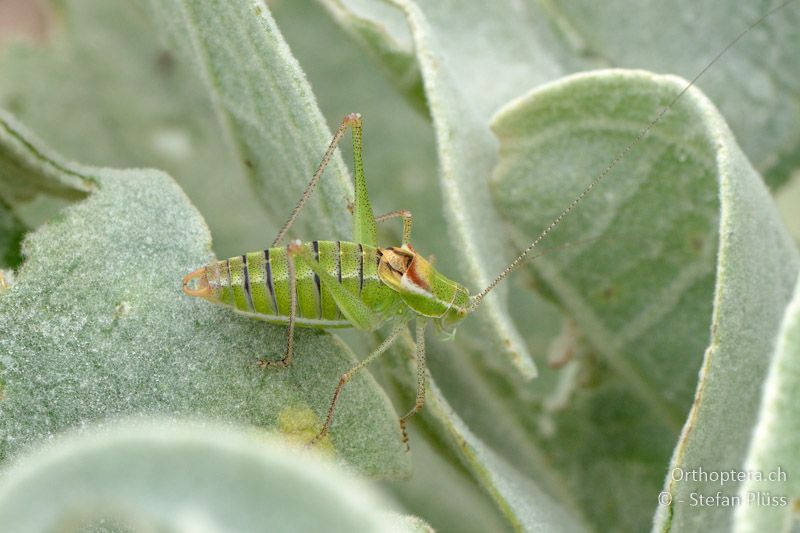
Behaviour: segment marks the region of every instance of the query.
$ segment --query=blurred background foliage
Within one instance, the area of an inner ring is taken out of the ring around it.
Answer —
[[[269,207],[257,200],[242,170],[226,147],[203,86],[192,69],[160,41],[146,11],[133,3],[57,0],[50,2],[0,1],[0,72],[15,74],[0,78],[0,103],[65,157],[89,165],[118,167],[152,167],[165,170],[176,179],[210,225],[216,255],[226,257],[261,248],[270,243],[288,206]],[[347,112],[358,111],[365,117],[365,165],[375,213],[401,208],[414,210],[415,247],[425,254],[435,254],[443,272],[458,272],[458,256],[448,235],[439,184],[435,138],[419,80],[411,76],[398,83],[397,72],[375,60],[313,0],[274,0],[268,4],[282,32],[306,74],[332,130]],[[569,329],[557,307],[531,290],[533,275],[520,275],[511,280],[513,316],[535,317],[535,325],[521,331],[542,375],[532,383],[520,379],[507,363],[482,353],[477,331],[460,331],[455,343],[429,343],[431,371],[451,405],[475,432],[517,470],[534,475],[544,487],[576,486],[584,473],[575,471],[593,464],[592,441],[573,449],[559,449],[564,441],[546,442],[553,402],[570,400],[561,394],[563,375],[547,366],[547,355]],[[607,430],[597,434],[610,448],[629,446],[637,453],[647,450],[652,454],[650,469],[635,461],[630,467],[649,483],[646,490],[634,482],[615,502],[601,494],[587,495],[614,476],[600,464],[585,494],[557,494],[599,527],[641,528],[651,523],[653,490],[658,489],[673,443],[648,441],[648,418],[619,391],[618,380],[587,346],[576,347],[585,351],[585,374],[576,414],[560,429],[572,439],[593,435],[579,423],[588,417]],[[508,523],[473,475],[454,454],[438,420],[425,413],[412,427],[413,471],[410,479],[383,483],[409,510],[443,531],[495,531],[509,528]],[[0,267],[16,267],[21,261],[16,244],[24,233],[55,214],[65,201],[39,198],[11,210],[0,205],[0,249],[7,250]],[[781,213],[796,239],[800,239],[800,180],[791,178],[789,163],[773,164],[766,160],[759,168],[768,171]],[[413,386],[401,348],[377,366],[376,377],[385,385],[399,410],[411,402]],[[570,62],[594,65],[624,64],[641,58],[610,60],[618,43],[612,43],[605,58],[577,52]],[[345,331],[344,338],[357,354],[364,354],[375,339]],[[536,467],[554,457],[567,481],[549,479]],[[399,242],[399,224],[382,226],[381,242]],[[602,399],[619,408],[616,412],[596,408]],[[578,28],[591,40],[603,42],[604,37]],[[587,454],[569,467],[571,453]],[[603,453],[623,455],[631,450],[609,449]],[[624,505],[627,497],[645,506]],[[668,61],[650,66],[667,70]],[[531,444],[531,434],[545,442]],[[638,430],[641,443],[630,436]]]

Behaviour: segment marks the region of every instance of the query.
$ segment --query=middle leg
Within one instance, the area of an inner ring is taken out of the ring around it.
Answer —
[[[394,327],[389,336],[372,352],[363,360],[346,372],[341,375],[337,386],[335,390],[322,428],[318,434],[308,443],[308,447],[314,445],[326,435],[330,428],[339,396],[343,388],[357,373],[363,369],[370,363],[385,352],[398,337],[405,326],[405,322],[399,322]]]
[[[416,364],[417,386],[415,405],[410,411],[400,418],[400,425],[403,437],[403,441],[409,451],[408,438],[406,427],[409,418],[420,411],[425,403],[426,383],[426,357],[424,333],[427,322],[421,318],[417,318],[416,327],[416,355],[415,360]]]

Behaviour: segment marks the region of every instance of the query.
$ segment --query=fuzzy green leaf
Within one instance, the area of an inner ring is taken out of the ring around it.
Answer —
[[[800,478],[797,474],[800,470],[800,405],[797,396],[800,389],[800,277],[795,288],[793,299],[786,310],[774,357],[764,386],[757,426],[754,431],[745,465],[746,472],[752,473],[752,477],[742,484],[739,493],[742,503],[736,507],[734,530],[742,533],[749,532],[789,530],[791,522],[799,520],[796,502],[800,501]],[[782,471],[782,476],[771,479],[767,476],[779,476]],[[759,480],[755,476],[759,474],[764,478]]]
[[[133,414],[192,415],[271,428],[307,441],[318,428],[340,374],[355,362],[352,353],[335,337],[313,331],[297,331],[295,365],[283,371],[266,372],[254,366],[257,358],[279,356],[284,350],[285,329],[235,315],[227,310],[183,296],[180,281],[183,276],[211,259],[209,233],[198,213],[168,176],[156,171],[96,169],[62,163],[4,114],[0,140],[9,163],[27,168],[32,179],[61,183],[65,174],[94,185],[96,190],[84,201],[66,209],[62,216],[31,234],[25,242],[26,258],[13,286],[0,297],[0,321],[5,327],[0,346],[4,371],[5,396],[0,404],[3,456],[16,455],[23,448],[54,433],[98,419]],[[332,429],[333,448],[359,469],[374,476],[405,476],[408,466],[395,415],[386,398],[369,376],[361,375],[345,389]]]
[[[385,485],[406,508],[421,516],[437,530],[446,531],[503,531],[508,529],[508,520],[481,486],[476,483],[471,473],[464,468],[461,458],[452,453],[439,439],[434,439],[430,433],[418,431],[418,422],[411,425],[409,433],[413,462],[413,474],[410,479],[404,482]],[[447,487],[446,492],[442,492],[441,487]]]
[[[421,76],[414,51],[414,47],[408,26],[401,11],[388,3],[359,0],[322,0],[321,2],[344,29],[348,30],[351,36],[367,49],[375,53],[389,75],[392,81],[407,97],[410,102],[423,112],[427,111]]]
[[[333,126],[338,117],[355,110],[362,114],[364,122],[364,157],[368,189],[375,214],[380,214],[399,209],[409,209],[413,214],[414,228],[412,235],[414,248],[425,255],[435,254],[439,270],[449,274],[458,272],[458,260],[446,231],[440,191],[435,184],[437,168],[434,132],[429,120],[411,108],[403,97],[394,90],[380,65],[363,57],[363,52],[317,4],[317,0],[295,0],[276,4],[273,13],[293,52],[307,74],[326,117]],[[378,225],[380,245],[398,245],[401,241],[401,221],[397,219]],[[362,6],[366,9],[388,8],[377,2],[367,2]],[[350,146],[344,143],[343,157],[350,162]],[[398,26],[397,21],[388,24],[386,31],[393,31]],[[398,12],[401,29],[405,27],[404,17]]]
[[[692,409],[675,453],[674,466],[701,465],[710,470],[741,467],[775,332],[799,263],[797,250],[782,225],[767,191],[742,154],[715,108],[697,91],[690,91],[611,174],[557,229],[548,245],[594,237],[605,238],[600,243],[579,245],[538,259],[531,265],[536,276],[573,317],[579,329],[629,391],[602,406],[608,417],[623,419],[630,409],[649,414],[651,428],[643,434],[640,424],[629,424],[622,432],[597,417],[587,419],[583,433],[614,431],[615,441],[630,448],[623,458],[612,449],[585,457],[594,466],[624,461],[627,467],[608,468],[600,483],[636,486],[655,505],[656,482],[664,473],[653,453],[663,454],[663,443],[673,439],[692,401],[700,361],[711,326],[712,336]],[[495,119],[495,130],[501,141],[501,163],[495,174],[496,201],[513,222],[519,244],[548,224],[611,160],[687,83],[682,80],[633,71],[610,71],[572,77],[537,90],[504,108]],[[684,520],[702,520],[708,526],[730,520],[730,509],[694,509],[682,504],[689,486],[668,484],[667,490],[673,493],[672,526],[680,530]],[[572,485],[588,499],[606,498],[599,486],[575,478]],[[559,421],[568,427],[569,416]]]
[[[459,451],[464,462],[494,500],[511,525],[518,531],[585,531],[584,526],[575,520],[574,516],[553,500],[524,473],[519,472],[497,455],[470,431],[448,404],[433,380],[429,375],[429,391],[428,408],[440,422],[444,433]]]
[[[464,279],[475,291],[483,288],[508,262],[509,257],[500,222],[490,203],[486,180],[496,159],[496,142],[488,128],[488,118],[492,110],[513,95],[543,79],[544,74],[552,71],[548,58],[536,52],[542,50],[534,38],[526,42],[527,46],[513,49],[504,46],[501,39],[493,53],[502,56],[509,54],[518,60],[521,67],[508,82],[495,85],[496,80],[505,78],[503,65],[474,52],[481,47],[462,40],[452,40],[444,28],[451,22],[449,6],[437,3],[428,5],[428,11],[421,9],[410,0],[399,0],[394,3],[402,9],[408,20],[425,84],[427,100],[436,131],[441,183],[448,220],[455,247],[459,251]],[[506,287],[500,287],[485,303],[478,314],[489,333],[489,350],[505,353],[526,377],[536,375],[536,368],[520,335],[509,316],[503,300]],[[490,39],[492,31],[505,32],[504,24],[514,19],[515,15],[501,4],[485,3],[458,7],[460,23],[472,28],[490,22],[485,39]]]
[[[475,430],[495,437],[493,445],[501,444],[518,465],[537,465],[533,475],[555,494],[567,493],[578,499],[596,524],[641,528],[647,525],[671,446],[691,401],[699,359],[707,343],[714,279],[717,213],[704,207],[713,203],[719,191],[713,184],[694,199],[697,190],[687,176],[685,190],[681,192],[682,209],[699,208],[679,228],[688,233],[700,227],[700,240],[689,234],[688,246],[677,239],[654,245],[655,259],[647,259],[647,249],[641,254],[656,268],[658,259],[665,259],[656,276],[670,270],[685,274],[674,286],[664,285],[647,292],[649,272],[642,271],[635,277],[620,276],[607,280],[611,289],[630,283],[642,298],[652,298],[663,303],[664,322],[628,339],[615,340],[613,335],[591,338],[592,344],[612,354],[627,342],[628,354],[611,363],[612,375],[603,365],[593,369],[591,362],[574,365],[548,384],[539,383],[534,392],[510,379],[495,383],[485,375],[497,367],[490,362],[474,370],[450,365],[447,392]],[[451,174],[461,185],[455,194],[463,197],[482,190],[470,178],[492,154],[479,151],[484,142],[473,138],[459,150],[445,153],[469,133],[481,129],[473,118],[492,111],[505,99],[582,65],[573,55],[574,35],[569,34],[569,22],[554,9],[549,12],[537,4],[513,2],[470,6],[436,2],[398,2],[409,16],[439,141],[445,196],[451,202],[448,213],[451,224],[461,212],[482,213],[453,203],[447,177],[451,161],[457,170]],[[659,110],[657,105],[619,126],[607,145],[579,134],[566,146],[548,146],[553,155],[542,170],[531,164],[524,169],[525,186],[505,193],[518,209],[507,212],[503,202],[497,203],[499,211],[515,224],[515,249],[526,246],[580,190],[580,184],[590,180],[622,147],[618,141],[631,139]],[[704,80],[726,103],[746,139],[756,140],[756,158],[765,169],[775,166],[777,152],[784,152],[783,160],[797,142],[797,126],[774,108],[758,118],[765,124],[784,124],[767,134],[742,117],[733,94],[748,93],[746,73],[736,77],[733,84],[723,68],[719,76]],[[687,46],[688,55],[657,52],[674,46],[675,39],[663,39],[650,48],[646,41],[637,45],[638,58],[611,58],[609,63],[636,64],[650,56],[666,61],[653,67],[673,69],[692,76],[760,12],[726,18],[725,25],[731,25],[734,33],[714,32],[718,46]],[[798,26],[775,16],[768,26],[780,29],[780,47],[771,38],[748,48],[744,42],[724,59],[742,70],[743,59],[762,50],[759,66],[783,77],[785,63],[797,58],[779,58],[784,42],[792,43]],[[601,232],[587,230],[598,217],[603,230],[618,218],[586,203],[577,210],[581,223],[570,220],[544,246],[593,237]],[[596,248],[606,248],[605,261],[645,262],[634,255],[627,259],[624,242],[629,240],[629,226],[606,230],[606,239]],[[601,104],[614,91],[598,89],[594,100],[574,112],[586,114],[585,126],[572,114],[566,120],[577,130],[609,132],[589,107]],[[337,16],[351,30],[359,31],[370,20],[380,26],[382,14],[364,9],[359,2],[342,0],[335,5],[349,7],[351,17]],[[606,194],[631,198],[631,182],[648,180],[638,153],[632,153],[613,178],[623,175],[625,191]],[[682,18],[659,15],[621,29],[611,16],[601,19],[610,32],[628,36],[656,23],[659,27]],[[650,304],[634,300],[600,315],[601,320],[629,322]],[[489,225],[477,254],[468,250],[466,262],[500,257],[493,247],[502,232]],[[595,257],[582,257],[577,264],[602,292],[602,271],[594,272]],[[532,121],[526,125],[525,137],[557,138],[558,134],[545,131],[548,124]],[[535,323],[525,333],[541,326],[540,308],[515,306],[538,314],[516,313],[516,317],[531,316]],[[794,100],[793,93],[769,82],[767,91],[781,91],[780,101]],[[552,180],[552,187],[541,192],[531,177],[546,176]],[[562,103],[553,98],[556,113],[567,114],[575,99]],[[437,119],[437,108],[451,107],[454,119]],[[645,359],[648,375],[642,376],[633,354],[637,341],[636,357]],[[557,299],[581,300],[583,293],[557,294]],[[488,225],[479,217],[478,230],[465,232],[475,237]],[[566,175],[579,181],[576,186],[556,181]],[[678,300],[670,313],[669,289]],[[663,204],[657,200],[641,210],[645,212]],[[703,18],[693,19],[690,26],[704,26]],[[580,23],[592,26],[594,19],[585,16]],[[791,72],[785,76],[790,87],[795,83]],[[510,434],[523,446],[508,444]],[[476,379],[459,380],[472,371]],[[457,247],[464,252],[463,240],[456,239]],[[628,251],[642,243],[628,242]],[[660,167],[654,172],[661,174],[670,170]],[[706,59],[697,49],[710,51]],[[584,466],[577,472],[574,467],[575,461]],[[527,435],[539,441],[531,446]],[[652,155],[643,154],[644,166]],[[685,258],[691,266],[680,269]],[[605,294],[612,299],[618,296],[611,291]],[[653,316],[640,319],[639,327]],[[583,439],[568,438],[577,432]],[[542,392],[552,388],[551,398]],[[788,21],[797,14],[786,13]],[[587,322],[579,319],[581,330]],[[681,40],[692,44],[693,37]],[[579,347],[580,337],[572,341]]]
[[[30,200],[40,193],[70,199],[78,199],[94,189],[95,180],[72,172],[65,167],[65,162],[53,156],[44,164],[39,156],[38,149],[12,129],[8,129],[3,136],[9,141],[0,145],[0,198],[10,202]],[[46,172],[53,168],[60,172]]]
[[[719,3],[708,9],[690,0],[635,4],[635,23],[619,23],[630,19],[633,7],[628,1],[558,0],[544,4],[530,0],[516,1],[504,0],[470,6],[455,1],[417,2],[437,34],[440,50],[449,54],[448,68],[454,69],[461,90],[477,108],[497,106],[535,86],[520,86],[535,80],[536,84],[555,80],[558,76],[590,68],[614,67],[641,68],[693,78],[743,30],[775,8],[776,12],[750,31],[741,42],[699,80],[699,85],[722,110],[745,153],[773,186],[784,184],[800,163],[797,149],[800,144],[800,109],[798,105],[800,60],[792,51],[800,45],[800,10],[789,2],[755,6],[733,1]],[[340,23],[358,36],[358,40],[372,50],[391,70],[395,57],[385,51],[402,42],[403,31],[395,26],[396,14],[382,6],[378,9],[359,0],[322,0]],[[418,57],[422,65],[427,58]]]
[[[800,140],[800,57],[792,52],[800,46],[800,10],[795,2],[770,2],[757,5],[730,0],[705,6],[691,0],[655,1],[636,6],[636,24],[621,24],[632,11],[628,2],[594,2],[590,0],[558,0],[553,7],[552,19],[579,52],[606,66],[649,69],[656,72],[673,73],[690,79],[698,73],[742,31],[773,10],[777,10],[751,31],[699,80],[699,86],[719,108],[735,135],[737,142],[754,166],[762,172],[770,185],[783,185],[800,163],[798,148]]]
[[[445,230],[439,189],[436,185],[435,143],[432,130],[423,118],[408,111],[408,106],[388,84],[370,60],[359,60],[358,48],[331,22],[327,22],[311,0],[294,0],[277,4],[273,12],[294,53],[307,73],[326,116],[335,117],[356,108],[365,116],[365,155],[370,194],[377,213],[402,207],[412,209],[414,217],[413,245],[424,255],[434,252],[440,272],[455,276],[459,259]],[[438,529],[464,531],[495,531],[504,529],[502,513],[485,477],[479,478],[464,468],[460,449],[448,447],[449,439],[419,428],[436,413],[425,407],[421,417],[412,421],[410,436],[413,473],[410,481],[388,485],[402,502]],[[471,362],[466,356],[469,335],[478,332],[478,324],[472,319],[459,328],[454,342],[442,342],[431,333],[427,347],[432,374],[445,389],[448,400],[459,399],[458,414],[469,418],[469,427],[480,430],[482,439],[490,428],[498,437],[491,444],[495,451],[514,454],[513,468],[539,481],[549,465],[540,458],[532,459],[530,438],[515,425],[514,417],[517,407],[484,396],[486,376],[481,375],[469,382],[455,380]],[[411,376],[388,390],[399,410],[414,404],[413,373],[403,363],[414,350],[406,346],[381,360],[382,370],[393,369],[389,380],[393,385],[396,378]],[[398,243],[400,224],[389,223],[378,226],[386,235],[380,242],[390,244]],[[359,5],[365,10],[385,8],[374,1]],[[542,329],[541,314],[537,312],[537,335]],[[495,362],[508,367],[501,357],[494,357]],[[565,493],[555,488],[554,494],[561,498]],[[450,425],[452,421],[445,418],[441,424]],[[448,486],[445,495],[439,489]]]
[[[196,27],[200,40],[183,54],[172,49],[188,42],[181,33],[166,44],[155,39],[145,10],[133,2],[109,3],[96,0],[58,1],[60,18],[45,44],[0,57],[0,98],[70,158],[120,167],[158,166],[173,173],[212,226],[215,249],[233,254],[262,247],[273,235],[261,203],[254,200],[244,174],[254,175],[241,160],[242,146],[221,140],[245,129],[219,103],[230,90],[197,81],[184,58],[198,58],[197,50],[221,48],[240,54],[241,35],[252,35],[248,20],[230,15],[231,36],[219,36],[223,22],[207,21]],[[640,352],[664,364],[654,380],[665,387],[643,401],[642,391],[617,362],[586,355],[585,345],[598,341],[582,337],[581,329],[565,327],[565,341],[578,355],[560,371],[539,365],[542,379],[525,384],[504,366],[496,350],[471,343],[472,320],[464,323],[454,344],[429,343],[429,364],[460,419],[506,461],[584,521],[599,528],[646,529],[680,419],[689,402],[701,352],[706,343],[714,279],[709,275],[703,285],[676,305],[683,311],[644,335]],[[472,150],[464,132],[473,133],[473,112],[486,124],[493,110],[507,99],[575,68],[574,49],[603,64],[618,64],[617,52],[654,68],[691,75],[705,62],[706,42],[727,45],[727,24],[734,31],[762,13],[741,14],[752,7],[737,4],[715,13],[684,4],[673,13],[674,3],[647,7],[639,24],[618,25],[620,3],[582,8],[608,10],[585,18],[570,5],[503,2],[472,6],[454,2],[417,2],[430,31],[415,38],[402,24],[403,11],[376,2],[329,0],[336,18],[387,65],[393,82],[416,97],[421,67],[413,64],[415,51],[426,55],[428,92],[467,106],[463,131],[459,114],[438,113],[439,140],[446,146]],[[274,4],[289,15],[278,21],[306,71],[315,64],[326,76],[309,76],[333,126],[344,111],[366,111],[367,173],[377,212],[406,207],[414,211],[416,249],[437,254],[443,273],[456,272],[450,265],[463,263],[463,240],[452,239],[460,254],[452,254],[431,183],[430,133],[420,116],[410,128],[397,112],[397,97],[383,84],[364,83],[356,71],[368,69],[370,63],[321,29],[306,0]],[[740,123],[736,133],[748,146],[751,138],[768,151],[752,157],[767,169],[790,162],[796,95],[791,50],[797,26],[788,10],[785,17],[752,34],[710,71],[721,69],[721,84],[704,85]],[[462,468],[445,480],[438,474],[459,459],[435,439],[420,443],[412,433],[412,451],[431,446],[439,463],[416,466],[407,502],[438,517],[443,528],[496,530],[497,519],[475,495],[475,478],[505,511],[517,488],[499,494],[493,481],[507,476],[489,456],[468,463],[473,481]],[[530,298],[532,276],[518,273],[507,284],[512,288],[511,311],[531,353],[541,356],[558,321],[558,311]],[[575,175],[588,181],[613,155],[576,140],[552,165],[558,172],[575,164]],[[637,234],[601,228],[608,239],[597,244],[623,262],[626,252],[642,244]],[[584,181],[567,183],[540,205],[543,221],[563,207]],[[170,12],[168,21],[186,29],[186,16],[204,6],[152,3],[157,13]],[[702,260],[678,247],[655,250],[678,272],[683,260],[703,269]],[[634,150],[630,167],[621,169],[628,187],[653,177],[638,167]],[[531,237],[516,229],[512,246],[498,248],[508,258]],[[323,237],[315,220],[319,205],[300,218],[315,231],[302,237]],[[495,233],[484,250],[482,239],[477,261],[495,261]],[[545,273],[529,270],[557,301],[570,299],[548,285]],[[278,223],[291,206],[269,204],[272,221]],[[570,230],[571,218],[543,246],[551,247]],[[445,428],[454,424],[447,410],[431,410]],[[457,512],[461,494],[470,495],[470,513]],[[691,206],[697,188],[670,205]],[[571,235],[580,240],[593,236],[583,223]],[[708,219],[704,204],[686,227]],[[701,188],[698,203],[707,202],[717,191]],[[413,403],[413,383],[408,383],[402,405]],[[216,100],[216,112],[226,126],[219,127],[207,101]],[[506,514],[516,526],[524,523],[518,510]],[[599,155],[593,163],[581,160],[583,149]],[[543,79],[527,77],[538,60]],[[642,210],[663,209],[662,202],[644,202]],[[591,215],[603,221],[603,209],[588,205]],[[636,291],[642,289],[642,274],[630,277]],[[456,180],[472,159],[454,171],[444,168]],[[381,230],[397,235],[399,227],[388,222]],[[566,250],[568,264],[583,248]],[[633,36],[637,50],[625,50],[625,41]],[[643,166],[658,150],[645,148]],[[269,183],[279,188],[284,175],[274,175]],[[303,174],[291,186],[302,187],[309,176]],[[592,272],[594,256],[579,267]],[[644,124],[625,124],[627,135]],[[318,153],[308,153],[310,167],[317,163]],[[314,139],[320,154],[327,138]],[[301,81],[294,95],[308,94]],[[602,120],[585,127],[602,131]],[[671,66],[673,56],[689,67]],[[239,76],[250,91],[254,80]],[[280,328],[276,328],[274,346],[280,346]],[[239,63],[237,68],[258,66],[252,61]],[[600,27],[579,28],[595,19]],[[446,482],[446,496],[435,490]],[[236,6],[219,10],[229,16]],[[448,165],[460,152],[452,149]],[[725,17],[709,23],[708,15]],[[325,409],[322,392],[318,413]],[[683,21],[676,31],[670,21]],[[480,288],[469,276],[470,288]]]
[[[71,159],[93,165],[120,168],[160,168],[173,176],[203,214],[212,231],[215,251],[224,258],[268,244],[274,235],[276,223],[270,222],[261,203],[255,198],[242,171],[227,146],[203,84],[196,75],[193,65],[159,40],[156,26],[142,6],[135,2],[109,2],[101,0],[65,0],[51,6],[55,11],[45,43],[10,43],[0,49],[0,70],[6,74],[0,78],[0,103],[56,150]],[[273,205],[275,218],[285,215]]]
[[[143,531],[321,531],[430,531],[420,519],[380,512],[389,505],[374,489],[299,450],[256,435],[222,427],[136,421],[83,431],[81,435],[58,439],[45,449],[28,456],[4,476],[0,489],[0,521],[6,531],[73,531],[93,527]]]
[[[206,86],[220,123],[242,169],[270,214],[280,223],[288,216],[315,170],[331,136],[305,76],[287,46],[264,2],[242,0],[214,3],[192,0],[180,3],[169,0],[150,0],[153,17],[165,29],[171,43],[193,62]],[[351,222],[346,206],[353,193],[347,169],[339,155],[333,158],[319,185],[319,190],[311,199],[305,215],[299,219],[291,234],[305,239],[346,239],[350,234]]]

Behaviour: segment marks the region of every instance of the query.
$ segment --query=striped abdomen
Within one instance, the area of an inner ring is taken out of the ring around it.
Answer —
[[[232,307],[238,311],[255,315],[267,321],[286,323],[290,310],[287,247],[278,247],[242,255],[209,264],[205,268],[205,277],[209,290],[206,298]],[[314,241],[303,244],[327,272],[352,293],[359,296],[369,307],[379,312],[391,307],[397,300],[396,293],[384,284],[378,276],[379,255],[376,248],[361,244],[341,241]],[[347,327],[351,325],[343,316],[325,285],[311,269],[300,260],[295,259],[295,271],[297,302],[297,325],[304,326]]]

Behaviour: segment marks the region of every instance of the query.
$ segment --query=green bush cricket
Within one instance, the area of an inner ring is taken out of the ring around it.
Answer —
[[[354,113],[346,116],[337,130],[318,168],[298,203],[269,249],[211,263],[187,275],[183,281],[184,292],[190,296],[202,297],[268,322],[288,325],[286,349],[281,359],[259,361],[261,367],[288,366],[293,358],[293,335],[295,326],[323,328],[351,327],[371,331],[388,322],[394,322],[390,335],[365,359],[340,377],[323,426],[312,443],[324,437],[330,428],[337,400],[343,387],[355,374],[388,349],[411,319],[416,319],[417,398],[414,407],[399,420],[406,440],[405,426],[407,419],[423,407],[425,392],[425,355],[424,332],[427,322],[432,321],[441,330],[449,329],[470,312],[472,303],[466,288],[443,275],[410,246],[412,215],[407,211],[394,211],[378,217],[374,216],[367,192],[361,153],[362,124],[360,115]],[[316,241],[304,243],[294,240],[284,247],[279,245],[318,183],[338,144],[348,128],[352,129],[354,155],[355,197],[353,212],[353,241]],[[403,241],[400,247],[377,247],[376,224],[394,218],[403,220]]]
[[[744,30],[707,64],[553,220],[489,285],[473,296],[466,287],[446,277],[411,246],[412,215],[409,211],[399,210],[375,217],[368,196],[362,156],[362,119],[358,113],[347,115],[337,129],[317,169],[298,203],[268,249],[209,263],[184,277],[183,288],[185,294],[229,307],[238,312],[268,322],[287,326],[286,348],[282,358],[259,360],[260,367],[286,367],[292,362],[294,327],[337,328],[353,327],[370,332],[388,323],[392,331],[369,355],[342,375],[335,389],[322,427],[309,444],[318,443],[330,429],[339,396],[345,384],[392,345],[411,321],[415,322],[417,385],[415,405],[399,419],[404,442],[408,442],[406,427],[408,419],[422,409],[425,399],[425,328],[430,321],[439,331],[450,331],[461,320],[479,307],[485,296],[527,259],[534,257],[529,254],[631,151],[712,65],[749,31],[773,13],[794,0],[790,0],[774,8]],[[340,141],[348,129],[352,130],[354,168],[353,241],[292,241],[285,245],[281,243],[320,180]],[[395,218],[402,218],[403,236],[401,246],[378,247],[377,224]]]

